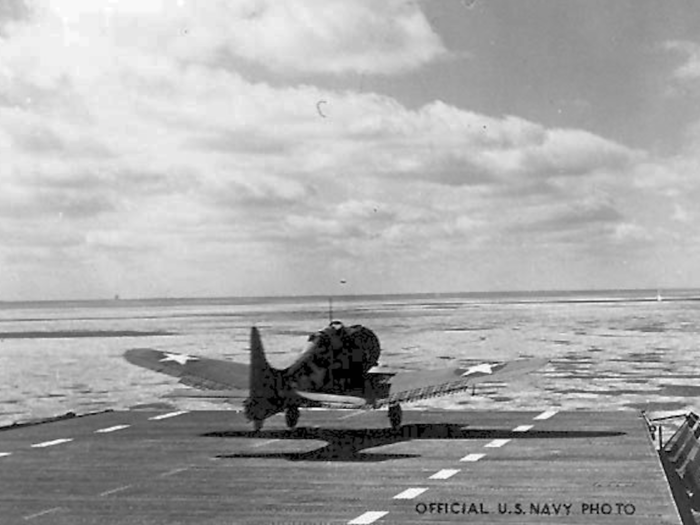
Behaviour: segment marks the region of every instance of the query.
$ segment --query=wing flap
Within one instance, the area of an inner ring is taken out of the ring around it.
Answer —
[[[124,355],[125,359],[135,365],[178,378],[182,384],[204,390],[249,390],[249,365],[228,361],[150,349],[141,348],[126,351]]]

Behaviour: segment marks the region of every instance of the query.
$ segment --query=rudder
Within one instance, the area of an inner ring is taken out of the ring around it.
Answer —
[[[266,359],[259,331],[256,327],[252,327],[250,337],[250,379],[249,383],[250,389],[249,396],[245,403],[245,416],[257,425],[261,425],[263,420],[281,410],[283,403],[278,393],[280,385],[278,384],[281,379],[280,373],[272,367]]]

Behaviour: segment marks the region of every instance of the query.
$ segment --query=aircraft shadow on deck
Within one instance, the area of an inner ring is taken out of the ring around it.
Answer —
[[[250,438],[274,440],[310,440],[325,441],[327,444],[311,451],[297,452],[281,451],[259,452],[247,452],[217,455],[218,459],[249,458],[280,458],[292,461],[319,461],[374,462],[419,457],[421,454],[395,454],[368,452],[362,452],[368,449],[414,440],[532,439],[562,439],[615,437],[625,435],[625,432],[602,430],[530,430],[526,432],[515,432],[503,429],[465,428],[464,424],[441,423],[443,424],[408,424],[397,430],[385,428],[351,429],[297,428],[293,430],[278,429],[256,432],[248,430],[234,430],[207,432],[202,437],[229,438]]]

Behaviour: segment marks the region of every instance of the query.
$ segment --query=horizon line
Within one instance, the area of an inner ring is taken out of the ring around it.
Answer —
[[[431,296],[435,297],[466,296],[553,294],[582,294],[652,292],[659,294],[663,291],[667,292],[680,291],[686,292],[695,290],[700,291],[700,287],[646,287],[642,288],[599,288],[577,289],[501,290],[460,291],[452,292],[398,292],[376,293],[353,293],[331,294],[316,293],[306,294],[241,295],[183,296],[122,297],[118,293],[110,298],[74,298],[52,299],[24,299],[0,300],[1,305],[48,303],[107,303],[114,304],[134,302],[179,301],[243,300],[288,299],[370,298],[375,297],[424,297]]]

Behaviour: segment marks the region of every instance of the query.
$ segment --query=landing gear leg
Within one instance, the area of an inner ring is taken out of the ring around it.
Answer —
[[[390,422],[392,429],[397,430],[401,428],[402,420],[402,410],[399,404],[393,404],[389,406],[389,410],[388,414]]]
[[[293,429],[296,426],[300,415],[298,406],[292,406],[287,408],[285,416],[286,422],[289,429]]]
[[[243,404],[245,417],[250,421],[252,421],[255,432],[259,432],[263,426],[264,418],[256,417],[255,401],[248,397]]]

